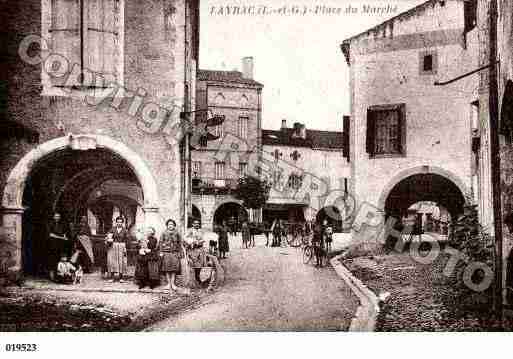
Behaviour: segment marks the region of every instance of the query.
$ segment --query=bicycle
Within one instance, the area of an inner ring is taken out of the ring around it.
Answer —
[[[310,263],[313,258],[314,258],[316,254],[315,253],[317,249],[316,245],[315,245],[311,243],[307,243],[303,248],[303,263],[306,264]],[[321,254],[321,267],[323,267],[327,265],[328,259],[327,252],[325,248],[320,248]]]

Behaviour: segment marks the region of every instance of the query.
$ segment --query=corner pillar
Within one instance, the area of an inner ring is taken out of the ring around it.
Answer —
[[[10,270],[18,272],[22,272],[23,268],[22,253],[22,216],[25,209],[21,207],[4,208],[6,207],[0,209],[0,216],[2,219],[2,224],[0,228],[0,261],[4,262],[6,267]]]

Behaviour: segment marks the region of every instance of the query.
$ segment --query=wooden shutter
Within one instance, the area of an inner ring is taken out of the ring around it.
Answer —
[[[400,154],[404,154],[405,152],[405,144],[406,138],[405,140],[406,132],[406,118],[405,109],[404,105],[400,105],[396,110],[398,119],[398,129],[397,127],[398,135],[398,144],[399,148],[398,149]]]
[[[107,82],[119,80],[118,68],[119,54],[118,48],[119,44],[119,34],[120,0],[88,0],[85,7],[84,26],[84,67],[96,73],[102,74]]]
[[[374,154],[375,136],[375,114],[372,110],[368,110],[367,113],[367,119],[366,140],[366,152],[372,155]]]
[[[350,116],[343,116],[343,157],[347,158],[349,162],[350,154]]]
[[[51,28],[49,29],[51,41],[52,52],[64,56],[67,60],[69,65],[67,71],[63,68],[52,68],[47,69],[53,86],[63,86],[67,78],[66,74],[70,72],[75,64],[81,67],[81,37],[80,39],[81,7],[80,0],[51,0]],[[58,76],[52,76],[53,73]]]

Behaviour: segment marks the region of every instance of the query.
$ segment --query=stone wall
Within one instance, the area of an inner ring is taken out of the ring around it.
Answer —
[[[450,80],[477,68],[477,38],[475,30],[463,36],[463,2],[458,1],[429,2],[416,10],[392,20],[349,41],[351,108],[351,170],[352,174],[351,189],[359,203],[367,202],[378,207],[381,198],[387,195],[384,191],[394,185],[400,174],[416,168],[435,168],[450,174],[456,179],[465,195],[470,194],[471,182],[471,126],[470,122],[471,102],[478,98],[478,78],[471,76],[445,86],[435,86],[433,82]],[[395,156],[371,157],[366,151],[367,110],[372,105],[405,104],[406,134],[404,155]],[[421,70],[421,55],[427,51],[435,53],[434,74],[423,74]]]

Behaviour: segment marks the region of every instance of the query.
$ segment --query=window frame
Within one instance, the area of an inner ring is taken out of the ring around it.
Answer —
[[[227,178],[225,176],[226,172],[226,163],[223,161],[216,161],[214,165],[214,174],[215,180],[223,180]],[[220,168],[222,173],[221,172],[221,176],[219,176],[219,173],[218,168]]]
[[[437,51],[433,49],[434,50],[427,50],[419,52],[419,75],[424,76],[432,75],[436,75],[438,71],[438,55]],[[432,69],[430,70],[424,70],[424,65],[425,57],[428,57],[426,56],[431,56],[432,60]]]
[[[85,96],[100,97],[104,97],[109,94],[115,89],[124,87],[124,53],[125,31],[125,0],[113,0],[118,2],[119,10],[119,17],[116,31],[118,39],[118,44],[113,49],[118,55],[115,66],[117,79],[115,83],[109,84],[110,80],[104,77],[105,79],[104,87],[94,87],[96,75],[102,73],[91,71],[94,77],[91,85],[86,87],[81,85],[71,86],[72,87],[57,86],[52,82],[52,78],[45,70],[44,66],[41,67],[42,96],[56,96],[65,97],[78,95],[80,97]],[[53,0],[41,0],[41,37],[49,46],[47,53],[52,55],[53,51],[52,41],[53,42],[52,30],[53,22]],[[82,5],[89,0],[77,0],[81,17],[79,34],[81,34],[80,51],[80,65],[82,69],[88,69],[87,64],[84,64],[84,49],[88,47],[86,44],[87,40],[83,34],[83,30],[87,23],[87,15],[88,10]],[[74,64],[70,64],[69,72],[71,71]]]
[[[239,162],[239,178],[243,178],[247,177],[248,171],[248,163],[246,162]]]
[[[202,176],[202,162],[200,161],[193,161],[192,164],[192,178],[201,178]],[[196,175],[193,173],[197,173]],[[197,171],[194,170],[198,169],[197,170]]]
[[[406,115],[406,106],[404,102],[399,104],[392,104],[374,105],[367,108],[367,130],[366,148],[369,158],[382,158],[403,157],[407,157],[407,151],[406,140],[407,136]],[[376,146],[377,128],[375,119],[371,119],[372,113],[383,112],[385,111],[397,111],[399,114],[399,123],[398,125],[400,149],[399,153],[376,153]],[[368,127],[370,124],[374,126],[372,130],[372,144],[369,143],[369,135],[371,130]],[[372,146],[372,151],[369,151],[369,146]]]
[[[247,139],[249,134],[249,116],[245,115],[241,115],[238,117],[237,126],[237,136],[242,139]],[[245,127],[241,125],[245,123]]]

